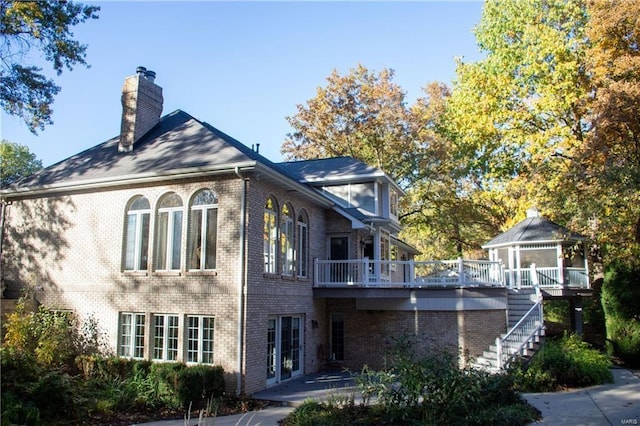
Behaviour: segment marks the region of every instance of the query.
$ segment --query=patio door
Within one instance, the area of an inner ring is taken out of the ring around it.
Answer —
[[[302,320],[300,316],[280,316],[268,319],[267,352],[268,361],[267,370],[267,385],[271,385],[302,374]]]
[[[349,257],[348,237],[344,236],[338,237],[331,237],[329,246],[330,248],[329,259],[334,261],[347,260]],[[347,264],[342,262],[331,263],[331,282],[336,283],[348,282],[350,278]]]

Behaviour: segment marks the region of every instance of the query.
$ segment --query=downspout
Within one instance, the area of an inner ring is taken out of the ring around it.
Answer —
[[[240,223],[239,246],[239,257],[240,269],[238,287],[238,298],[237,339],[237,354],[238,370],[236,380],[236,394],[241,395],[242,378],[243,370],[244,328],[244,312],[245,306],[244,301],[247,277],[245,232],[246,222],[246,209],[247,187],[248,179],[241,175],[239,167],[235,167],[235,173],[242,181],[241,202]]]
[[[4,297],[5,284],[4,277],[4,269],[3,246],[5,231],[6,210],[12,203],[12,201],[7,201],[1,200],[0,203],[0,298]]]

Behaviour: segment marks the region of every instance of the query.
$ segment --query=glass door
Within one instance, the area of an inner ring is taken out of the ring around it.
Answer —
[[[349,258],[348,243],[348,237],[344,236],[339,237],[330,237],[330,251],[329,256],[330,260],[335,261],[346,260]],[[338,283],[348,282],[349,280],[348,266],[346,262],[336,262],[331,264],[331,282]]]
[[[281,316],[268,319],[267,342],[267,384],[271,385],[290,378],[302,374],[302,321],[300,316]]]

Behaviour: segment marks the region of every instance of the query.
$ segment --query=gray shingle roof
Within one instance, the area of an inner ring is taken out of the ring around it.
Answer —
[[[273,163],[226,134],[180,110],[175,111],[162,117],[159,123],[138,141],[131,152],[118,152],[119,137],[113,138],[46,168],[39,172],[17,183],[15,188],[27,188],[50,187],[63,183],[68,184],[80,184],[84,182],[117,180],[126,177],[134,178],[147,175],[160,176],[183,170],[200,170],[204,171],[230,165],[258,161],[272,166]]]
[[[564,227],[544,218],[538,217],[531,217],[525,219],[503,233],[497,236],[482,246],[483,248],[487,248],[506,245],[510,245],[514,243],[526,243],[558,241],[580,241],[586,239],[582,235],[575,233]]]
[[[337,157],[331,158],[276,163],[277,167],[295,177],[301,182],[309,183],[333,181],[337,182],[344,181],[353,181],[354,179],[369,179],[377,177],[383,177],[386,175],[381,170],[370,166],[362,162],[351,157]]]
[[[205,122],[201,122],[182,110],[177,110],[162,117],[159,123],[135,143],[132,152],[118,152],[119,136],[115,137],[70,157],[18,182],[11,187],[2,189],[2,196],[18,197],[22,194],[46,192],[105,185],[124,184],[205,173],[234,171],[235,166],[249,168],[258,166],[275,180],[296,188],[306,190],[306,193],[327,206],[334,205],[332,200],[313,187],[314,183],[327,183],[338,184],[346,182],[370,181],[381,178],[395,184],[383,171],[350,157],[343,157],[278,163],[274,163],[238,141]],[[359,221],[366,222],[379,219],[356,209],[346,209],[338,208],[339,212],[346,214]]]

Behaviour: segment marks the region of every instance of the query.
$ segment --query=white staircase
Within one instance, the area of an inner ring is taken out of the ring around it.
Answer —
[[[532,288],[520,289],[508,289],[508,331],[496,339],[496,343],[475,360],[474,367],[494,372],[502,370],[513,360],[520,357],[527,358],[532,356],[537,351],[544,339],[544,325],[543,320],[542,297],[538,285]]]

